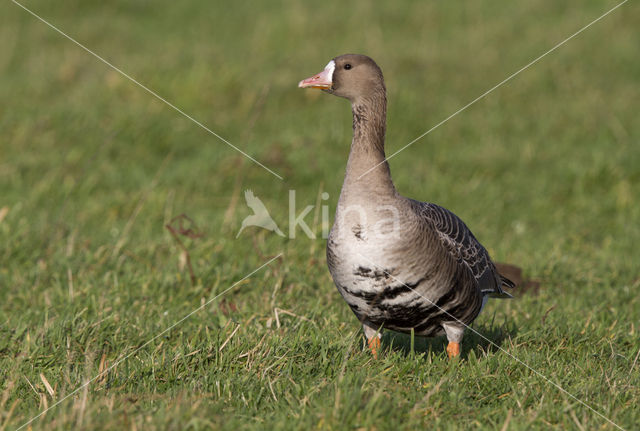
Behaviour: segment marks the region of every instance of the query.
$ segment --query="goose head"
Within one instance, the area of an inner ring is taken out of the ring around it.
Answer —
[[[337,96],[350,100],[352,104],[379,94],[384,95],[385,90],[382,72],[376,63],[368,56],[356,54],[347,54],[336,57],[329,62],[323,71],[299,82],[298,87],[303,88],[316,88]]]

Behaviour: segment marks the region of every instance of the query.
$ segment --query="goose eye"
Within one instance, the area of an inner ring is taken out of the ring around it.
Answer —
[[[351,64],[348,63],[344,65],[344,69],[348,70],[352,68]]]

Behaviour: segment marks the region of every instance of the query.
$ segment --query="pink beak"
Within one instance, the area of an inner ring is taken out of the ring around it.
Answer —
[[[332,84],[332,80],[333,68],[327,67],[321,72],[309,78],[303,80],[299,82],[298,87],[303,88],[331,89]]]

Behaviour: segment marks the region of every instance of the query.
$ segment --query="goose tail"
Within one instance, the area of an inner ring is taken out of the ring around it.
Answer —
[[[488,297],[495,298],[499,298],[506,299],[513,298],[513,296],[505,291],[501,290],[504,288],[512,289],[516,287],[516,284],[511,280],[504,276],[500,274],[499,276],[501,283],[501,287],[500,291],[493,292],[489,293]]]
[[[501,281],[501,287],[505,287],[511,289],[515,288],[517,284],[508,278],[500,274],[499,276]]]

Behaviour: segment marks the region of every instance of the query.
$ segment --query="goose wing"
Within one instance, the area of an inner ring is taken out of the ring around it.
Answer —
[[[461,219],[447,209],[431,203],[419,203],[419,214],[434,227],[438,237],[448,252],[461,264],[467,266],[473,275],[481,292],[495,297],[510,297],[510,295],[502,290],[503,285],[511,288],[515,285],[509,280],[499,274],[488,253]]]

